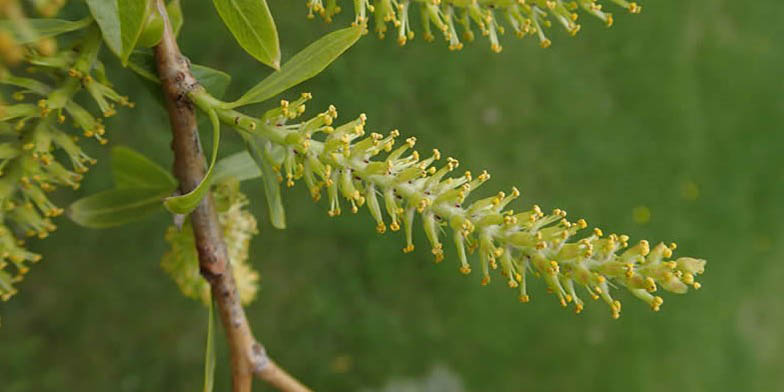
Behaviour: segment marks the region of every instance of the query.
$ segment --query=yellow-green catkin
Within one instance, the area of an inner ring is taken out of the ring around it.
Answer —
[[[32,34],[17,1],[7,0],[0,3],[0,13],[11,19],[13,31],[0,31],[0,55],[3,59],[0,69],[0,84],[7,86],[10,98],[0,97],[0,299],[7,300],[17,292],[16,284],[21,281],[29,270],[29,263],[40,261],[41,256],[26,249],[25,237],[45,238],[56,228],[52,219],[65,211],[50,201],[49,194],[60,187],[78,188],[84,174],[95,161],[83,149],[85,142],[91,140],[106,144],[105,129],[99,117],[114,115],[114,105],[132,106],[128,99],[118,94],[107,80],[98,56],[102,43],[101,34],[93,24],[71,33],[73,45],[59,50],[51,37],[51,44],[26,36]],[[10,51],[16,50],[4,41],[4,33],[25,39],[26,44],[16,46],[21,48],[21,57],[9,62]],[[62,1],[35,1],[35,8],[44,15],[58,11]],[[75,100],[80,94],[93,100],[84,106]]]
[[[421,219],[435,262],[441,262],[451,251],[461,273],[468,274],[477,268],[482,276],[481,284],[488,284],[493,270],[515,292],[522,303],[530,300],[525,281],[532,275],[541,278],[563,307],[573,304],[576,313],[583,311],[584,298],[600,299],[608,305],[614,318],[620,315],[621,303],[611,295],[611,289],[620,286],[658,311],[664,300],[655,293],[661,288],[672,293],[686,293],[689,287],[700,288],[695,276],[704,273],[705,260],[686,257],[671,259],[677,245],[660,243],[653,246],[644,240],[633,244],[626,234],[606,234],[598,228],[588,230],[588,223],[583,219],[568,220],[566,211],[558,209],[546,214],[537,204],[519,212],[508,207],[521,195],[517,188],[476,198],[472,197],[491,176],[486,172],[456,172],[460,164],[456,159],[442,156],[438,149],[424,155],[415,150],[416,139],[412,137],[399,144],[400,132],[395,129],[386,135],[365,132],[366,118],[364,114],[353,120],[337,126],[338,109],[332,107],[312,118],[298,123],[289,123],[302,115],[311,94],[305,94],[294,102],[285,101],[258,119],[230,110],[221,111],[221,120],[267,146],[267,158],[279,174],[278,181],[292,187],[295,180],[303,179],[315,201],[319,200],[325,188],[328,198],[328,216],[340,215],[345,209],[354,213],[365,206],[375,221],[377,233],[402,230],[405,236],[404,253],[414,251],[413,228],[416,219]],[[475,253],[478,263],[468,258]]]
[[[377,35],[383,39],[390,29],[394,31],[399,44],[404,45],[416,36],[411,26],[409,14],[413,8],[419,10],[423,38],[427,41],[433,41],[436,35],[441,35],[448,44],[450,50],[460,50],[463,46],[462,41],[474,41],[473,25],[477,27],[482,35],[487,37],[492,51],[499,52],[503,49],[498,38],[509,28],[517,37],[535,36],[543,48],[550,47],[551,41],[544,31],[554,23],[560,26],[571,35],[576,35],[582,26],[577,23],[581,11],[597,18],[609,27],[613,24],[613,15],[605,10],[603,3],[612,3],[634,14],[641,12],[642,7],[636,3],[623,0],[575,0],[571,1],[563,0],[354,0],[355,17],[353,25],[367,26],[372,17]],[[338,0],[307,0],[308,17],[313,18],[317,14],[329,23],[341,9]]]
[[[218,185],[214,192],[220,223],[223,229],[224,238],[233,272],[242,304],[247,305],[255,299],[259,288],[259,275],[249,263],[249,249],[251,238],[259,232],[256,219],[247,209],[248,201],[246,196],[239,191],[239,185],[236,181]],[[198,257],[191,225],[187,222],[181,229],[172,225],[166,230],[165,239],[170,244],[170,249],[161,259],[161,266],[176,283],[185,296],[199,300],[207,306],[211,298],[209,285],[200,273]]]

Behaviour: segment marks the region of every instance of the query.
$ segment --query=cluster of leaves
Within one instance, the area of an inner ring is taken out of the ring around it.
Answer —
[[[492,51],[499,52],[503,50],[498,37],[506,31],[499,19],[505,20],[507,25],[518,37],[537,36],[543,49],[549,47],[552,43],[545,33],[545,29],[551,27],[553,20],[560,25],[571,35],[576,35],[582,27],[577,22],[579,15],[576,11],[580,10],[601,20],[609,27],[613,24],[613,15],[603,10],[603,6],[596,0],[390,0],[354,0],[354,25],[366,27],[370,18],[370,13],[374,15],[375,31],[382,40],[390,25],[396,30],[397,40],[401,46],[415,37],[409,13],[413,4],[419,8],[424,40],[431,41],[435,39],[433,27],[440,32],[448,43],[450,50],[460,50],[463,46],[457,26],[462,27],[464,40],[470,42],[474,40],[473,23],[477,26],[482,35],[488,37]],[[317,14],[330,23],[334,16],[341,11],[338,0],[307,0],[308,17],[312,18]],[[636,3],[623,0],[611,0],[611,2],[626,9],[631,13],[639,13],[643,8]]]

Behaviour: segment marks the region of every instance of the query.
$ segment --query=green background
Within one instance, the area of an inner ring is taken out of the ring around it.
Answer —
[[[784,354],[784,262],[784,154],[783,25],[774,16],[784,14],[782,1],[695,0],[691,1],[646,1],[643,14],[631,17],[618,8],[613,29],[584,15],[577,39],[553,30],[553,48],[542,50],[534,39],[518,40],[508,33],[502,40],[504,52],[495,56],[481,36],[461,52],[449,52],[443,42],[427,44],[418,39],[401,49],[392,41],[366,37],[321,75],[284,96],[293,99],[303,90],[314,93],[310,114],[336,104],[344,121],[367,112],[369,131],[397,129],[418,138],[420,151],[436,147],[476,172],[486,168],[494,178],[484,189],[488,194],[518,186],[523,195],[515,210],[537,203],[548,210],[559,206],[608,232],[626,232],[634,239],[679,242],[676,254],[703,257],[709,261],[701,290],[682,296],[666,294],[659,314],[625,293],[617,294],[624,303],[621,319],[612,321],[604,304],[590,302],[581,316],[562,309],[539,281],[531,282],[532,303],[522,305],[503,283],[480,288],[478,275],[460,276],[453,251],[442,264],[434,265],[422,232],[415,233],[418,250],[405,256],[400,233],[377,234],[368,213],[327,218],[325,202],[313,204],[302,184],[284,193],[289,229],[275,230],[267,222],[260,180],[244,184],[262,228],[251,249],[252,262],[262,275],[261,297],[247,308],[255,333],[282,365],[317,390],[438,390],[499,391],[770,391],[782,389]],[[3,391],[195,391],[201,387],[207,310],[182,295],[157,264],[166,247],[162,237],[169,218],[163,215],[121,228],[101,231],[80,228],[64,219],[50,240],[31,242],[45,257],[20,286],[20,294],[0,306],[0,383]],[[186,2],[181,46],[192,61],[227,71],[235,77],[229,95],[234,97],[270,72],[236,46],[208,2]],[[131,145],[167,167],[171,164],[166,116],[132,75],[113,67],[119,90],[138,102],[135,111],[123,110],[107,124],[111,145]],[[348,11],[331,25],[305,19],[305,1],[272,1],[285,60],[314,39],[349,22]],[[91,172],[77,196],[83,196],[109,187],[108,148],[91,150],[103,163]],[[225,347],[220,334],[217,390],[227,390],[229,381]],[[652,212],[649,223],[634,220],[633,210],[642,205]],[[241,142],[227,131],[224,153],[240,150]],[[63,204],[75,196],[63,193]]]

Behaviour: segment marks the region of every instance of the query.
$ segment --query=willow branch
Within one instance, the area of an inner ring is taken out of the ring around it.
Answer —
[[[208,194],[191,214],[191,218],[201,273],[210,284],[213,297],[217,305],[231,353],[233,392],[246,392],[251,390],[252,379],[254,375],[280,390],[296,392],[309,390],[270,360],[263,346],[254,337],[241,304],[212,196]],[[202,88],[190,72],[188,60],[181,54],[167,17],[165,6],[162,0],[157,0],[157,7],[165,22],[163,37],[155,49],[157,71],[163,91],[173,136],[172,147],[175,156],[174,173],[180,184],[180,191],[184,194],[196,188],[206,174],[206,163],[199,139],[194,107],[188,97],[188,93]]]

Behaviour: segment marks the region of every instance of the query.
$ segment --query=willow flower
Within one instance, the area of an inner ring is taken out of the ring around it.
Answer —
[[[448,42],[450,50],[460,50],[463,46],[461,39],[471,42],[474,38],[473,25],[489,40],[491,50],[498,53],[503,49],[498,38],[509,28],[517,37],[535,36],[543,48],[551,46],[551,40],[544,31],[554,23],[560,26],[571,35],[576,35],[581,30],[581,25],[577,23],[580,11],[600,20],[608,27],[613,25],[613,15],[602,8],[603,4],[598,0],[393,0],[354,0],[354,25],[367,27],[373,13],[374,28],[379,38],[384,38],[389,29],[397,30],[397,41],[402,46],[416,35],[411,28],[409,14],[412,4],[419,10],[419,18],[422,25],[422,33],[425,41],[433,41],[438,34]],[[337,0],[307,0],[308,17],[312,19],[316,13],[329,23],[341,9]],[[623,0],[606,0],[634,14],[641,12],[642,7],[636,3]],[[458,35],[458,25],[463,34]]]
[[[96,161],[85,152],[83,143],[72,129],[78,130],[83,137],[93,139],[104,145],[107,141],[105,129],[101,121],[91,111],[74,100],[80,92],[86,92],[104,117],[114,114],[116,104],[127,106],[134,105],[111,87],[97,58],[102,43],[101,36],[96,27],[90,26],[75,42],[74,46],[48,54],[33,47],[21,60],[31,65],[30,69],[46,78],[20,76],[0,66],[0,83],[13,88],[11,97],[18,102],[0,101],[0,133],[3,137],[0,143],[0,299],[6,300],[18,291],[15,286],[29,270],[28,263],[40,261],[41,256],[26,250],[23,238],[33,236],[45,239],[56,227],[52,220],[64,211],[50,200],[48,194],[61,186],[77,189],[84,174]],[[39,5],[45,10],[63,4],[57,1],[40,1]],[[0,31],[0,52],[2,52],[2,31]],[[21,19],[14,22],[24,24],[26,20]],[[16,2],[10,1],[2,4],[6,6]]]
[[[386,135],[366,132],[366,115],[337,126],[338,111],[332,106],[312,118],[298,122],[292,122],[303,115],[310,94],[304,94],[294,102],[285,101],[259,118],[250,117],[234,110],[217,109],[222,122],[237,129],[249,144],[251,155],[265,165],[269,164],[279,183],[291,187],[300,179],[306,184],[314,200],[320,200],[326,190],[328,216],[338,216],[345,210],[355,213],[365,207],[375,222],[377,233],[402,230],[405,238],[404,253],[414,251],[413,230],[416,219],[420,219],[436,264],[440,263],[451,251],[461,273],[468,274],[478,268],[482,285],[489,284],[494,269],[509,287],[515,289],[521,302],[528,302],[527,277],[531,275],[542,278],[562,306],[572,303],[576,312],[581,312],[585,303],[581,296],[604,300],[615,319],[620,315],[621,303],[611,295],[611,288],[622,286],[657,312],[664,300],[655,294],[659,287],[674,293],[686,293],[689,287],[700,288],[695,276],[704,272],[705,260],[684,257],[671,259],[677,245],[660,243],[652,246],[645,240],[632,244],[626,234],[606,234],[598,228],[589,230],[585,219],[568,220],[566,211],[558,209],[546,214],[537,204],[519,212],[507,207],[521,195],[517,188],[477,198],[472,196],[491,178],[488,172],[457,171],[460,161],[450,157],[443,158],[439,149],[423,155],[414,149],[417,140],[411,137],[399,144],[400,132],[395,129]],[[203,110],[217,107],[202,95],[194,100]],[[269,200],[278,191],[267,187]],[[475,253],[478,262],[468,258]]]

